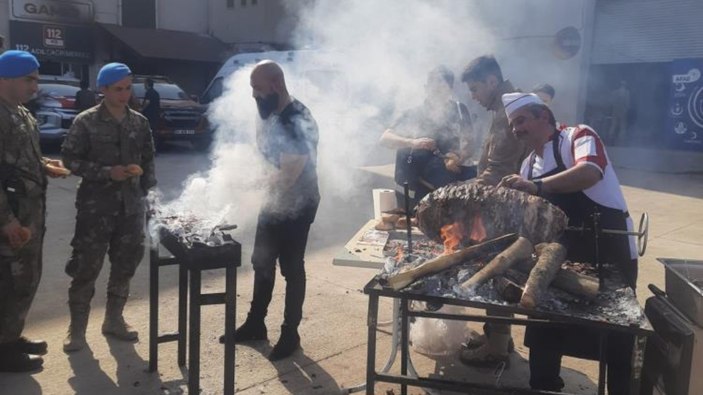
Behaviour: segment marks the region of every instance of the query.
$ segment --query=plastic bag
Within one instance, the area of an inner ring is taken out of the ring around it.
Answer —
[[[470,335],[471,331],[466,322],[462,321],[418,317],[411,323],[409,335],[411,347],[417,352],[432,357],[441,357],[450,356],[457,353],[461,350],[462,345]],[[455,306],[445,305],[437,311],[448,314],[460,314],[463,309],[459,306]],[[416,303],[415,308],[419,305],[424,309],[424,303]]]

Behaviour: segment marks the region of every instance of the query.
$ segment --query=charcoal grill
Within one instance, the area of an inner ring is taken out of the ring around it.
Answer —
[[[205,305],[225,304],[225,334],[224,395],[234,395],[235,359],[234,337],[236,310],[236,268],[241,266],[241,245],[224,232],[227,227],[215,227],[205,234],[201,232],[196,233],[183,224],[194,224],[198,219],[169,217],[165,218],[151,217],[149,223],[157,234],[158,240],[152,237],[150,241],[150,325],[149,348],[149,372],[158,370],[158,344],[168,342],[177,341],[178,345],[177,357],[179,366],[184,366],[186,361],[186,333],[190,334],[190,343],[188,349],[188,392],[194,394],[200,393],[199,383],[200,361],[200,321],[201,307]],[[175,333],[159,334],[158,319],[159,297],[159,267],[177,265],[179,270],[178,313],[178,329]],[[203,293],[201,291],[201,278],[202,270],[225,269],[225,293]],[[160,255],[160,245],[171,255]],[[188,313],[188,302],[191,308]]]

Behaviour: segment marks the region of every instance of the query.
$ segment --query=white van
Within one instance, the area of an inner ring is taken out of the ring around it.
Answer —
[[[328,83],[331,77],[338,84],[339,75],[334,65],[331,54],[316,50],[292,50],[290,51],[272,51],[237,54],[231,57],[225,62],[204,91],[200,98],[201,104],[208,104],[222,95],[225,80],[236,71],[243,67],[254,64],[266,59],[271,60],[281,65],[286,71],[295,73],[299,76],[304,77],[314,83]]]

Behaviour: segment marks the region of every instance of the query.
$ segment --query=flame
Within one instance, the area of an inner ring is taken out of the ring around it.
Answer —
[[[473,241],[478,243],[483,241],[487,238],[486,232],[481,216],[477,213],[474,218],[472,227],[469,238]]]
[[[400,262],[403,261],[404,257],[404,251],[402,246],[397,246],[397,252],[395,258],[396,262]]]
[[[466,233],[463,224],[456,222],[452,224],[444,225],[440,230],[440,234],[443,241],[444,247],[444,251],[442,255],[447,255],[455,252],[459,246],[461,242],[462,238]]]

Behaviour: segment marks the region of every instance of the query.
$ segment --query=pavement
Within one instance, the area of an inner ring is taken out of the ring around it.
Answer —
[[[376,274],[376,270],[334,266],[332,260],[346,242],[372,215],[371,188],[392,187],[389,166],[358,169],[355,191],[342,198],[324,199],[311,233],[306,260],[308,284],[304,318],[300,328],[303,349],[288,359],[273,364],[264,357],[273,345],[267,342],[236,346],[236,393],[246,395],[277,394],[339,394],[343,388],[362,383],[365,378],[367,337],[366,316],[368,300],[360,289]],[[105,338],[100,332],[104,311],[107,270],[103,270],[97,286],[88,329],[89,349],[68,356],[62,352],[61,345],[69,320],[66,302],[69,279],[62,270],[69,255],[74,223],[75,177],[51,182],[48,193],[48,216],[43,279],[26,325],[25,336],[47,339],[49,346],[44,369],[36,374],[0,374],[0,395],[127,394],[187,394],[187,369],[177,366],[175,342],[160,346],[159,372],[147,373],[148,345],[148,261],[143,261],[132,282],[131,297],[125,312],[126,319],[140,331],[140,342],[124,343]],[[703,154],[671,153],[671,160],[663,159],[660,151],[613,149],[610,153],[617,170],[632,215],[637,220],[643,211],[650,214],[649,244],[645,256],[640,259],[638,297],[641,303],[651,295],[645,286],[651,282],[663,288],[663,270],[656,257],[703,259]],[[207,306],[202,311],[201,349],[201,394],[222,394],[224,347],[217,342],[224,329],[222,306]],[[161,189],[172,196],[177,195],[181,184],[188,174],[209,168],[208,157],[184,149],[173,148],[157,157],[157,166]],[[494,381],[493,372],[465,367],[454,356],[437,360],[411,353],[417,372],[455,379]],[[595,393],[598,367],[595,362],[565,358],[562,374],[567,384],[565,391],[580,394]],[[253,275],[249,261],[253,237],[253,229],[241,228],[232,235],[243,244],[243,264],[238,277],[237,322],[244,321],[251,295]],[[160,326],[165,331],[176,330],[177,273],[175,269],[162,269]],[[526,386],[529,373],[526,360],[528,350],[522,344],[522,329],[513,327],[516,349],[511,366],[500,379],[500,384]],[[279,276],[267,321],[271,342],[277,339],[282,318],[284,283]],[[390,347],[390,334],[387,325],[378,331],[377,367],[385,364]],[[216,292],[224,289],[223,271],[211,271],[203,276],[203,291]],[[373,393],[399,393],[399,386],[378,384]],[[390,320],[391,303],[382,300],[380,321]],[[656,154],[657,162],[677,166],[664,171],[648,157]],[[423,389],[411,388],[409,394],[425,394]]]

